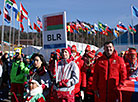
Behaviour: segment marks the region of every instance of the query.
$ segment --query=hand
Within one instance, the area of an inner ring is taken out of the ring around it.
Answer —
[[[94,91],[94,92],[98,98],[100,97],[99,94],[98,90]]]

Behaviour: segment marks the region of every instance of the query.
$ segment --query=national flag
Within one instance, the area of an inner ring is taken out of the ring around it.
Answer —
[[[112,31],[110,27],[108,25],[105,30],[112,34]]]
[[[33,30],[29,17],[28,19],[28,25],[31,30]]]
[[[9,10],[13,5],[13,1],[11,0],[5,0],[6,5]]]
[[[23,13],[22,15],[22,11],[20,14],[19,10],[17,14],[15,12],[15,17],[17,21],[22,22],[24,18]]]
[[[16,3],[15,0],[11,0],[13,3],[13,8],[12,8],[15,13],[17,14],[18,12],[18,8]]]
[[[120,21],[118,25],[117,23],[117,27],[123,30],[127,30],[126,26],[121,22]]]
[[[28,13],[23,6],[21,2],[20,5],[20,11],[23,15],[25,18],[26,20],[28,17]]]
[[[11,19],[11,16],[10,18],[8,10],[4,7],[4,18],[5,16],[4,20],[8,23],[10,23]]]
[[[113,31],[114,36],[117,38],[119,35],[119,31],[115,28]]]
[[[94,25],[91,25],[91,32],[92,32],[96,35],[97,32],[96,31],[94,28]]]
[[[40,32],[41,31],[39,27],[34,23],[33,24],[33,28],[38,32]]]
[[[99,31],[98,25],[95,23],[94,24],[94,29],[97,31]]]
[[[83,31],[85,31],[85,28],[81,21],[77,19],[77,21],[80,25]]]
[[[133,16],[138,17],[138,10],[135,6],[131,6],[132,10],[132,12]]]
[[[132,34],[135,33],[136,33],[136,29],[129,24],[128,27],[128,31],[132,33]]]
[[[89,25],[88,25],[83,22],[82,23],[82,24],[85,28],[87,31],[91,29]]]
[[[55,16],[51,16],[47,17],[47,31],[53,30],[62,29],[64,28],[63,23],[63,15],[57,15]]]
[[[37,23],[40,27],[42,30],[42,23],[39,17],[37,15]]]
[[[67,27],[67,32],[73,33],[73,31],[71,27],[70,26],[69,24]]]
[[[98,27],[105,31],[106,27],[105,25],[100,22],[98,22]]]
[[[24,28],[22,22],[20,24],[21,32],[25,31],[24,30]]]
[[[69,24],[72,29],[74,32],[74,33],[78,33],[77,28],[76,30],[76,25],[74,23],[70,22]]]

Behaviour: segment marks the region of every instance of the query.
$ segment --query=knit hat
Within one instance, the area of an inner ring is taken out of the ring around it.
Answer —
[[[103,55],[102,52],[98,52],[97,56],[100,57]]]
[[[128,49],[128,53],[131,54],[137,54],[136,50],[137,49],[132,47]]]
[[[60,49],[57,49],[56,52],[60,53]]]
[[[71,54],[71,48],[69,46],[68,48],[64,48],[65,51],[66,49],[69,53],[70,56]]]
[[[85,51],[91,51],[91,49],[90,45],[87,45]]]
[[[30,83],[33,82],[37,84],[39,87],[41,85],[41,81],[40,76],[36,73],[29,81]]]
[[[73,51],[77,52],[77,48],[76,45],[72,45],[71,51]]]
[[[96,53],[96,51],[94,50],[92,50],[92,53]]]

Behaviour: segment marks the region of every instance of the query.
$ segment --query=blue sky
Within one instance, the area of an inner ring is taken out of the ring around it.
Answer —
[[[118,23],[120,21],[126,25],[131,24],[131,4],[136,5],[134,6],[138,8],[138,0],[22,0],[21,1],[28,12],[29,13],[29,17],[31,21],[32,24],[32,26],[34,21],[36,24],[36,16],[39,16],[41,19],[43,15],[60,12],[65,11],[66,11],[67,15],[67,22],[74,21],[76,21],[76,19],[80,19],[78,20],[83,21],[90,23],[91,24],[98,23],[98,21],[103,22],[101,23],[106,24],[112,28],[114,28]],[[134,25],[138,24],[138,18],[134,17],[133,18],[133,23]],[[4,0],[0,0],[0,8],[2,11],[3,7],[3,4]],[[24,20],[23,24],[26,31],[27,22],[28,21]],[[2,23],[2,14],[0,17],[0,26]],[[19,2],[20,0],[16,0],[19,9]],[[16,21],[16,28],[18,28],[18,25]],[[5,25],[9,25],[6,23],[5,21]]]

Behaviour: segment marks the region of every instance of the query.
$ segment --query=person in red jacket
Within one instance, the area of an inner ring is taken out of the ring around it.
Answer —
[[[128,51],[128,57],[126,61],[125,60],[127,71],[127,75],[128,79],[130,77],[132,79],[134,78],[129,76],[133,75],[133,73],[137,70],[138,66],[137,53],[135,48],[129,48]]]
[[[94,93],[95,93],[97,97],[94,97],[97,99],[96,102],[121,102],[122,98],[121,97],[121,93],[119,89],[120,87],[124,85],[124,81],[125,81],[127,76],[126,67],[124,60],[120,57],[119,57],[117,52],[114,47],[113,42],[109,41],[110,42],[105,42],[104,47],[104,51],[103,56],[100,57],[96,62],[94,70],[93,81],[93,87]]]
[[[88,53],[88,57],[89,63],[84,67],[86,68],[83,68],[82,74],[84,75],[81,75],[85,77],[83,77],[86,81],[85,80],[86,83],[86,88],[84,92],[84,98],[85,102],[94,102],[94,93],[92,88],[93,80],[94,68],[94,64],[93,60],[95,56],[95,52],[94,54],[92,51]]]
[[[71,60],[73,61],[78,65],[80,74],[79,77],[79,84],[78,82],[75,86],[75,102],[82,102],[81,94],[80,90],[81,82],[81,69],[83,65],[84,61],[81,59],[82,57],[78,51],[77,53],[77,47],[74,45],[72,45],[71,52]]]

